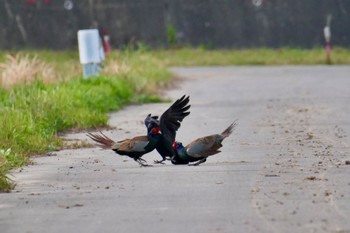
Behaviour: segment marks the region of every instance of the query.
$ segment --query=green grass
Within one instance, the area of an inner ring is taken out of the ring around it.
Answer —
[[[326,64],[326,57],[324,48],[317,48],[309,50],[297,49],[290,48],[274,49],[261,48],[257,49],[219,50],[213,50],[182,48],[183,49],[171,50],[166,50],[152,51],[151,54],[161,60],[163,60],[166,66],[217,66],[240,65],[319,65]],[[342,48],[333,48],[331,56],[332,64],[350,64],[350,50]]]
[[[324,48],[308,50],[296,49],[277,49],[212,50],[184,48],[173,50],[150,50],[145,46],[139,45],[140,49],[134,50],[127,48],[122,51],[114,51],[108,59],[105,68],[99,77],[87,79],[81,79],[81,68],[77,52],[69,51],[21,51],[12,65],[16,65],[24,57],[28,59],[29,69],[32,64],[29,59],[35,57],[53,72],[54,82],[47,82],[42,73],[35,73],[35,80],[28,84],[20,83],[21,77],[12,77],[19,80],[19,84],[4,88],[0,88],[0,120],[1,124],[0,139],[0,191],[10,191],[11,183],[7,174],[10,169],[22,166],[28,162],[31,155],[44,154],[63,147],[62,141],[57,134],[73,128],[77,130],[105,126],[108,120],[106,112],[119,110],[123,105],[133,102],[141,103],[161,101],[158,95],[170,82],[172,76],[168,68],[172,66],[197,66],[204,65],[208,66],[247,65],[313,65],[326,64]],[[350,64],[349,50],[341,48],[334,48],[332,55],[332,64]],[[9,52],[1,51],[0,56],[0,61],[6,68],[6,56]]]
[[[6,162],[2,164],[0,174],[4,174],[10,168],[20,166],[27,162],[27,158],[31,155],[36,154],[41,154],[61,148],[62,142],[56,134],[72,128],[78,129],[91,128],[105,125],[108,119],[105,112],[117,110],[125,104],[130,102],[133,96],[133,91],[126,81],[122,79],[106,77],[101,77],[86,80],[82,79],[77,79],[62,83],[53,85],[45,85],[41,82],[36,82],[28,86],[20,86],[1,94],[2,104],[0,111],[0,121],[2,125],[0,133],[0,149],[10,152],[0,154]]]

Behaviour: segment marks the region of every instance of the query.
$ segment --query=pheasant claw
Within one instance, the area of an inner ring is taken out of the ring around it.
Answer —
[[[154,163],[157,164],[166,164],[164,163],[165,159],[161,160],[154,160]]]
[[[190,166],[197,166],[201,164],[202,163],[206,162],[206,158],[205,158],[203,159],[202,159],[195,163],[189,164],[187,165]]]

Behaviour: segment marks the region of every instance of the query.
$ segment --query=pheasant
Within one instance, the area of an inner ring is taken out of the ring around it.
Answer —
[[[188,105],[189,101],[189,96],[183,95],[180,99],[176,100],[161,116],[159,121],[157,116],[152,116],[150,113],[145,120],[145,124],[147,128],[151,128],[150,123],[152,123],[156,128],[159,127],[161,132],[158,141],[156,145],[156,149],[161,156],[163,160],[155,161],[153,162],[158,163],[163,163],[167,157],[174,157],[176,154],[172,146],[175,140],[176,136],[176,132],[180,127],[183,119],[191,113],[189,111],[190,105]]]
[[[111,139],[105,135],[101,132],[97,133],[88,133],[87,136],[91,138],[93,141],[97,142],[99,147],[106,149],[111,149],[120,155],[125,155],[132,158],[142,166],[149,166],[144,159],[140,158],[145,154],[150,152],[155,149],[155,147],[159,139],[160,134],[159,133],[159,127],[152,122],[149,122],[147,129],[147,136],[137,136],[133,138],[121,140],[116,142]]]
[[[216,134],[203,137],[197,139],[192,142],[184,147],[181,142],[174,142],[173,147],[174,151],[176,151],[176,155],[171,159],[172,163],[176,165],[179,164],[188,164],[194,166],[204,163],[209,156],[219,153],[222,146],[222,141],[232,133],[236,125],[236,122],[234,122],[220,134]],[[195,163],[189,164],[192,162],[197,162]]]

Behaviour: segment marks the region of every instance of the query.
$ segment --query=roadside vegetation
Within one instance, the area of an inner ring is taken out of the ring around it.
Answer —
[[[295,49],[282,49],[208,50],[203,48],[193,49],[187,48],[164,50],[151,50],[141,44],[137,50],[128,48],[113,52],[109,55],[104,68],[99,77],[83,79],[77,52],[67,51],[40,51],[0,52],[0,191],[10,191],[12,183],[8,174],[9,170],[28,163],[30,156],[45,154],[65,147],[64,143],[58,135],[68,130],[80,130],[105,126],[108,119],[106,113],[120,109],[124,104],[162,101],[159,97],[160,92],[171,83],[172,76],[169,70],[170,66],[259,65],[316,65],[325,64],[325,54],[322,48],[309,50]],[[332,64],[350,64],[349,50],[335,47],[332,54]]]
[[[164,61],[167,67],[172,66],[217,66],[240,65],[326,65],[326,57],[324,48],[317,48],[309,50],[290,48],[274,49],[260,48],[256,49],[218,50],[208,50],[204,48],[193,49],[187,48],[175,50],[169,50],[151,51],[151,54],[159,59]],[[333,64],[350,64],[350,49],[338,48],[337,47],[332,49],[331,62]]]

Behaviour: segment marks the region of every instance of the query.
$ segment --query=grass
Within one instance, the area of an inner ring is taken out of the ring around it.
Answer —
[[[291,48],[273,49],[262,48],[254,49],[221,50],[213,50],[182,48],[183,49],[152,51],[151,54],[164,62],[167,67],[172,66],[217,66],[240,65],[319,65],[326,64],[326,57],[324,48],[317,48],[309,50]],[[333,48],[331,58],[332,60],[332,64],[350,64],[350,50],[343,48]]]
[[[21,51],[16,53],[6,52],[0,52],[0,120],[1,124],[0,139],[0,191],[10,191],[12,183],[7,174],[10,169],[22,166],[29,162],[30,155],[44,154],[64,147],[63,143],[57,134],[73,128],[79,130],[103,126],[107,123],[107,112],[119,110],[123,105],[133,102],[139,103],[161,101],[157,94],[170,83],[171,74],[168,68],[172,66],[195,66],[202,65],[211,66],[218,65],[222,66],[231,65],[306,65],[325,64],[325,54],[322,48],[310,50],[292,49],[281,49],[211,50],[184,48],[173,50],[149,50],[145,45],[140,45],[138,50],[127,48],[121,51],[114,51],[109,57],[102,72],[98,78],[82,79],[79,61],[77,52],[69,51]],[[332,64],[350,64],[349,50],[341,48],[334,48],[332,56]]]

